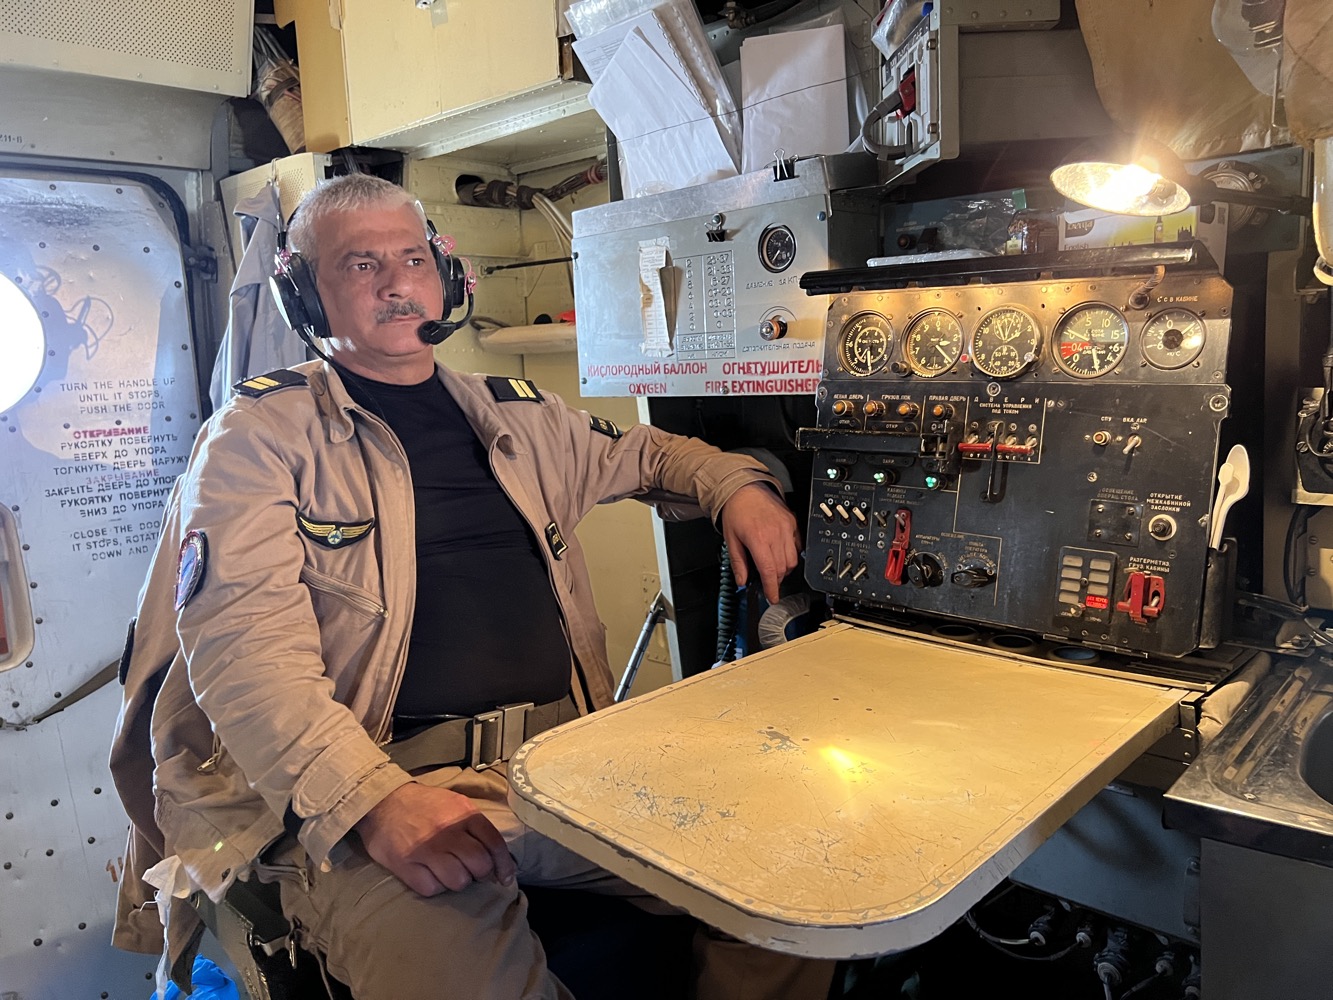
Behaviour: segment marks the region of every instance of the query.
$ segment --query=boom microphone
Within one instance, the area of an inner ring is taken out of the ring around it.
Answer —
[[[418,335],[423,342],[433,345],[438,345],[456,330],[456,325],[436,320],[427,320],[418,327]]]

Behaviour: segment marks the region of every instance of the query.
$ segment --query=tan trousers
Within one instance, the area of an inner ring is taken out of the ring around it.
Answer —
[[[325,873],[306,864],[306,880],[280,878],[284,913],[298,928],[301,944],[324,954],[330,974],[349,986],[357,1000],[403,1000],[430,997],[476,1000],[572,1000],[572,995],[547,968],[542,946],[527,924],[527,902],[517,885],[506,887],[490,881],[474,883],[461,892],[422,898],[369,858],[353,836],[354,855]],[[466,794],[502,834],[516,862],[519,884],[578,889],[622,896],[653,913],[672,913],[677,911],[525,826],[508,806],[508,780],[498,769],[480,772],[451,767],[416,776],[416,780]],[[695,1000],[826,1000],[835,964],[765,951],[706,930],[695,936]]]

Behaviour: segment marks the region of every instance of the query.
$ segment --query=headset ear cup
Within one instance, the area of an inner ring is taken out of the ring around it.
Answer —
[[[466,273],[460,261],[451,254],[446,254],[432,238],[430,245],[443,289],[443,316],[447,318],[452,311],[462,306],[466,300]],[[434,236],[436,232],[433,223],[428,223],[430,234]]]
[[[328,319],[324,314],[324,303],[320,299],[320,293],[315,284],[315,273],[300,253],[293,253],[283,276],[285,281],[279,284],[279,291],[284,297],[283,306],[288,309],[287,317],[292,329],[296,329],[297,317],[312,336],[323,340],[332,335]]]
[[[445,283],[447,312],[463,307],[467,298],[467,289],[466,272],[462,263],[456,257],[449,255],[448,264],[450,272],[450,279]]]
[[[294,332],[301,333],[309,328],[309,320],[299,292],[286,271],[281,271],[270,276],[269,281],[271,293],[285,322]]]

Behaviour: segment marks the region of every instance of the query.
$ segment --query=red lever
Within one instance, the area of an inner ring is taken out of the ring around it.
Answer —
[[[894,536],[888,555],[885,573],[885,579],[891,584],[901,586],[910,542],[911,522],[911,510],[907,508],[899,508],[894,515]]]
[[[1136,571],[1131,573],[1127,581],[1123,597],[1116,605],[1116,611],[1127,613],[1133,621],[1139,624],[1146,624],[1148,620],[1158,618],[1164,606],[1165,583],[1162,577]]]
[[[900,118],[904,118],[914,112],[916,108],[916,70],[912,69],[899,84],[898,91],[901,102],[901,107],[896,114]]]

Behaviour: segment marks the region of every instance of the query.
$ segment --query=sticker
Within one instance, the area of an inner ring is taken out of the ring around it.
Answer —
[[[175,600],[175,611],[183,609],[202,583],[206,570],[207,545],[206,536],[202,531],[191,530],[186,535],[180,549]]]

